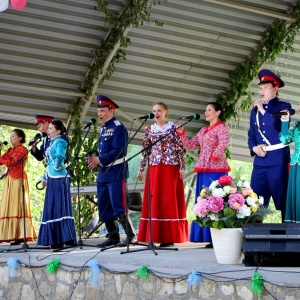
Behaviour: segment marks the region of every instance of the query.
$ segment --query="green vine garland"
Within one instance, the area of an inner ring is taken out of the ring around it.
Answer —
[[[134,26],[137,27],[141,24],[154,22],[158,26],[162,26],[161,22],[150,20],[150,11],[152,7],[148,0],[143,0],[127,1],[121,15],[117,16],[110,12],[108,8],[108,1],[103,0],[99,0],[97,9],[101,10],[105,16],[105,21],[110,27],[110,32],[106,40],[101,42],[100,47],[95,51],[94,60],[82,85],[81,90],[85,92],[87,96],[91,96],[95,81],[103,72],[103,66],[109,54],[117,43],[120,42],[120,46],[113,58],[106,72],[99,83],[100,86],[104,80],[110,78],[115,69],[115,64],[122,59],[126,60],[126,53],[124,49],[130,44],[130,39],[124,36],[124,29]],[[73,135],[70,146],[71,158],[78,152],[78,145],[82,145],[82,135],[80,119],[81,112],[80,99],[76,99],[73,104],[70,114],[70,122],[73,128]],[[91,172],[87,167],[82,156],[80,156],[73,169],[74,175],[72,179],[72,185],[77,186],[78,177],[80,186],[86,186],[90,184],[89,179]],[[81,226],[88,225],[94,213],[95,209],[91,203],[96,200],[94,196],[84,196],[79,202],[81,212],[81,216],[85,216],[80,221]],[[86,153],[97,149],[96,128],[95,124],[93,133],[88,137],[80,149],[80,153]],[[73,197],[73,207],[76,224],[79,224],[78,219],[78,201],[77,197]],[[153,5],[160,4],[160,1],[154,1]],[[168,1],[164,0],[165,4]]]
[[[225,92],[220,92],[217,97],[217,101],[221,104],[224,109],[224,118],[226,121],[232,118],[238,119],[238,101],[243,97],[247,98],[241,101],[240,108],[244,110],[248,109],[251,105],[251,95],[246,92],[251,82],[258,74],[259,69],[263,64],[276,59],[277,55],[284,51],[294,51],[293,46],[296,35],[300,27],[300,3],[297,3],[294,7],[291,16],[296,20],[288,25],[286,21],[275,21],[263,34],[263,38],[259,43],[257,48],[254,52],[252,56],[247,59],[244,63],[233,71],[228,74],[231,81],[231,87]]]
[[[103,66],[109,54],[116,44],[120,41],[120,47],[116,52],[106,72],[99,83],[99,85],[112,76],[115,69],[115,63],[118,63],[121,59],[126,60],[126,49],[130,43],[130,39],[128,37],[124,37],[124,30],[132,26],[138,27],[141,24],[154,22],[158,26],[162,26],[162,23],[158,21],[152,21],[150,18],[150,12],[152,8],[152,5],[149,0],[137,0],[133,1],[127,0],[122,12],[121,15],[115,15],[108,10],[108,1],[104,0],[98,0],[98,8],[105,16],[105,23],[110,26],[110,32],[107,38],[101,42],[100,46],[95,52],[93,64],[90,68],[81,88],[88,96],[90,96],[96,78],[103,73]],[[160,1],[154,1],[153,5],[160,4]],[[162,1],[167,4],[167,0]]]
[[[296,35],[300,27],[300,5],[299,3],[294,6],[291,16],[296,20],[289,24],[285,21],[275,21],[263,34],[263,39],[258,43],[258,47],[248,59],[241,65],[233,71],[228,74],[231,82],[230,88],[227,91],[218,93],[217,100],[224,109],[224,120],[227,121],[232,118],[238,119],[238,112],[239,108],[246,110],[252,105],[251,96],[247,91],[250,83],[257,75],[260,68],[263,64],[276,59],[277,55],[283,51],[294,51],[293,46]],[[130,39],[124,36],[124,30],[132,26],[138,27],[141,24],[154,22],[157,26],[162,26],[161,22],[150,20],[150,13],[152,6],[162,2],[167,3],[167,0],[159,1],[155,1],[151,5],[149,0],[137,0],[133,1],[127,0],[121,15],[115,15],[108,10],[108,1],[104,0],[98,0],[98,4],[97,8],[105,15],[105,23],[110,26],[110,32],[106,40],[102,41],[94,56],[94,60],[80,89],[85,92],[87,96],[91,96],[95,81],[103,72],[103,66],[109,54],[118,42],[120,42],[120,47],[116,52],[106,72],[99,83],[100,85],[113,74],[116,64],[122,59],[126,60],[126,49],[130,43]],[[70,118],[73,128],[73,135],[70,148],[74,156],[76,150],[76,146],[81,144],[81,131],[80,116],[81,112],[80,99],[77,99],[73,104],[70,114]],[[81,156],[74,171],[73,185],[77,184],[77,176],[79,176],[81,186],[88,185],[88,176],[90,173]],[[82,148],[81,153],[86,153],[92,149],[96,149],[96,125],[94,129],[94,134],[88,137]],[[86,201],[80,201],[83,216],[90,216],[85,222],[89,221],[94,211],[89,204],[89,196],[85,196]],[[243,98],[244,98],[239,106],[238,101]],[[74,201],[74,209],[78,203]]]
[[[70,166],[74,175],[73,174],[72,181],[72,186],[77,186],[79,181],[79,186],[86,186],[91,185],[89,181],[91,174],[91,170],[89,170],[86,164],[84,159],[84,155],[88,152],[96,151],[97,147],[97,128],[95,123],[92,131],[83,144],[82,131],[82,127],[80,121],[81,110],[80,103],[80,97],[74,101],[70,115],[73,128],[72,137],[70,141],[70,155],[73,159]],[[76,196],[73,197],[73,214],[76,222],[75,223],[77,226],[77,233],[80,229],[78,226],[80,223],[81,227],[88,225],[93,216],[96,209],[96,196],[86,195],[80,197],[80,199]],[[80,205],[80,211],[81,219],[79,223],[78,205]],[[81,145],[81,149],[79,148]]]

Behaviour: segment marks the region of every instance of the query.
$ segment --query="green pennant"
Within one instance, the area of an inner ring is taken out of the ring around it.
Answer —
[[[54,258],[53,260],[49,262],[46,266],[47,271],[50,273],[56,273],[57,270],[59,266],[60,262],[60,258]]]
[[[252,292],[258,295],[258,298],[260,298],[262,297],[263,279],[262,275],[261,275],[257,272],[255,272],[252,277],[252,282],[249,288]]]
[[[143,278],[147,278],[148,276],[148,267],[145,265],[144,264],[141,268],[136,271],[136,275]]]

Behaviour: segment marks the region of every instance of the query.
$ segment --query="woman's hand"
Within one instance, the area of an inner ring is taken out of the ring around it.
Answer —
[[[140,172],[138,174],[138,180],[142,181],[143,179],[143,174],[144,173]]]
[[[284,110],[280,112],[285,112],[286,114],[285,115],[281,115],[281,119],[284,120],[289,120],[290,116],[290,114],[289,110]]]
[[[48,185],[47,184],[47,181],[43,179],[41,181],[41,185],[44,186]]]
[[[176,131],[178,135],[183,135],[185,130],[184,129],[184,128],[180,122],[179,124],[178,122]]]
[[[179,172],[180,178],[180,179],[184,179],[186,175],[185,171],[181,171]]]

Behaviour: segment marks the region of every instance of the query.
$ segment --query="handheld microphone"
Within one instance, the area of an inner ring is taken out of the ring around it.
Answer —
[[[90,127],[91,125],[95,124],[96,120],[97,119],[94,118],[90,119],[88,123],[83,127],[83,130]]]
[[[282,111],[284,112],[280,112],[272,114],[271,115],[272,117],[284,115],[287,115],[287,112]],[[288,110],[290,114],[290,115],[294,115],[295,114],[295,110],[294,109],[290,109]]]
[[[28,145],[30,146],[36,142],[37,141],[44,137],[48,136],[47,135],[44,131],[43,133],[37,133],[35,137],[31,139]]]
[[[2,141],[4,142],[0,142],[0,145],[7,145],[9,143],[6,141]]]
[[[140,120],[145,119],[145,120],[149,119],[153,119],[154,118],[154,114],[152,113],[150,113],[146,115],[138,118],[139,121]],[[133,119],[136,120],[137,120],[137,119]]]
[[[195,114],[190,116],[184,117],[179,118],[181,119],[192,120],[196,120],[200,119],[200,114],[196,114],[198,113]]]
[[[258,111],[258,107],[256,105],[254,108],[254,114],[256,115]]]

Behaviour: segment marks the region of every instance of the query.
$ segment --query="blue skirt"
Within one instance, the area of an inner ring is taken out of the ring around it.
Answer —
[[[67,242],[70,243],[74,242],[76,245],[76,235],[75,222],[72,211],[72,205],[70,191],[70,177],[52,178],[48,177],[44,207],[42,220],[39,232],[37,244],[46,246],[51,245],[63,244]]]
[[[285,222],[292,223],[300,223],[300,189],[299,185],[300,171],[300,166],[297,164],[293,165],[291,165],[290,170],[288,185],[288,188],[286,205]]]
[[[201,173],[197,173],[196,189],[195,198],[195,203],[197,202],[197,198],[200,194],[201,191],[204,186],[207,187],[211,184],[211,182],[220,178],[220,176],[226,175],[229,173],[225,172],[213,172]],[[190,237],[190,241],[193,242],[205,242],[209,243],[212,242],[211,236],[210,229],[209,227],[202,227],[196,222],[192,222],[191,226]]]

